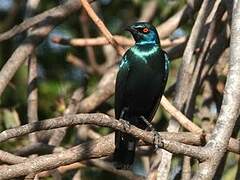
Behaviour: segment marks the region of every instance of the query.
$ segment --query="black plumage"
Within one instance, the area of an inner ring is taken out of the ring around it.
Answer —
[[[142,129],[146,129],[147,125],[144,121],[143,118],[150,122],[155,114],[164,91],[168,75],[168,55],[161,48],[157,32],[154,26],[144,22],[136,23],[129,27],[128,29],[132,34],[136,42],[136,44],[129,49],[122,58],[116,82],[115,97],[115,115],[117,119],[123,119],[136,126]],[[116,130],[115,139],[115,145],[114,160],[118,168],[128,168],[133,164],[136,144],[137,140],[130,135],[117,131]]]

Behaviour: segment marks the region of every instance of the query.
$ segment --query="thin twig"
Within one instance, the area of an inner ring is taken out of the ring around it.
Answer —
[[[72,13],[76,12],[80,9],[81,5],[78,0],[71,0],[73,1],[68,1],[62,5],[60,5],[56,7],[46,11],[40,14],[33,17],[29,18],[25,20],[20,24],[15,26],[9,30],[5,32],[0,34],[0,42],[11,38],[23,32],[28,30],[30,28],[41,23],[42,23],[48,19],[55,18],[57,19],[60,18],[59,20],[68,16]],[[95,1],[93,0],[89,1],[91,2],[91,3]]]
[[[49,10],[43,13],[38,16],[33,17],[33,20],[31,17],[31,21],[35,20],[38,22],[40,21],[36,20],[40,17],[41,17],[41,23],[37,26],[33,28],[27,37],[19,46],[14,52],[7,62],[2,68],[0,72],[0,97],[7,85],[14,75],[18,69],[24,62],[27,58],[34,50],[44,39],[55,26],[61,22],[68,16],[80,9],[81,6],[77,0],[73,0],[71,1],[67,1],[65,4]],[[31,22],[31,25],[36,24],[36,22]],[[11,38],[13,36],[6,36],[7,38]],[[17,35],[15,31],[13,35]],[[5,37],[5,35],[1,36]],[[25,27],[24,30],[26,30]]]
[[[183,24],[187,22],[188,20],[193,18],[195,13],[196,12],[200,9],[202,2],[202,0],[188,0],[186,5],[183,6],[181,10],[180,10],[171,17],[167,19],[167,20],[157,27],[157,31],[159,32],[159,36],[160,38],[164,38],[167,37],[179,27]]]
[[[88,38],[78,38],[68,39],[58,36],[53,36],[51,39],[54,43],[66,45],[69,45],[77,47],[86,46],[99,46],[106,45],[110,44],[108,40],[104,37]],[[181,37],[173,40],[167,39],[165,39],[161,40],[161,45],[163,48],[171,46],[175,46],[183,43],[186,42],[187,38],[185,37]],[[114,35],[113,37],[118,44],[124,46],[131,46],[135,43],[133,39],[130,39],[122,36]]]
[[[196,47],[198,38],[202,29],[206,19],[214,3],[207,0],[204,0],[202,4],[196,20],[192,29],[192,31],[190,36],[186,47],[184,51],[183,58],[178,74],[176,82],[176,94],[174,98],[174,105],[177,109],[182,110],[182,108],[185,102],[188,95],[185,93],[188,88],[190,80],[192,69],[193,64],[192,62],[194,51]],[[172,156],[170,153],[163,150],[162,160],[159,166],[158,170],[158,174],[161,174],[161,177],[163,180],[168,179],[170,168]],[[178,132],[180,125],[175,119],[170,119],[168,128],[166,129],[170,132]]]
[[[76,114],[78,109],[77,106],[84,96],[84,87],[83,89],[82,87],[76,90],[75,90],[70,100],[70,102],[66,110],[65,109],[64,115],[75,114]],[[62,141],[66,133],[67,128],[65,127],[55,130],[48,143],[49,145],[58,146]]]
[[[90,5],[87,0],[80,0],[81,3],[84,8],[88,14],[100,30],[106,38],[113,46],[116,50],[119,55],[122,56],[125,51],[124,50],[121,46],[119,46],[117,42],[114,39],[112,35],[108,29],[106,27],[103,22],[96,14]]]
[[[87,54],[88,58],[88,62],[89,61],[91,66],[94,71],[95,72],[99,74],[103,74],[102,73],[100,70],[98,63],[97,64],[95,53],[93,47],[87,46],[86,47]],[[82,27],[83,34],[84,38],[89,38],[90,36],[90,35],[88,27],[88,17],[85,11],[82,11],[81,15],[80,13],[80,20],[81,24],[85,24]]]
[[[231,29],[232,35],[231,34],[230,53],[230,64],[229,70],[225,87],[223,100],[220,113],[214,130],[210,140],[205,147],[204,150],[208,152],[209,159],[199,164],[199,169],[193,179],[212,179],[216,171],[218,165],[226,150],[226,146],[227,142],[228,142],[237,119],[239,116],[240,103],[239,99],[240,93],[240,58],[239,60],[240,54],[240,35],[239,31],[240,19],[240,1],[235,1],[232,18],[232,25]]]

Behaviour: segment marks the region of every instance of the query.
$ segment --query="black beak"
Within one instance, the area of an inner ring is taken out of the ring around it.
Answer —
[[[136,29],[132,26],[127,26],[125,29],[125,30],[130,32],[135,40],[137,42],[140,38],[141,40],[141,36]]]
[[[124,29],[127,31],[128,31],[134,35],[135,34],[137,34],[137,30],[135,29],[131,26],[128,26]]]
[[[124,30],[127,31],[131,32],[132,30],[131,26],[127,26],[127,28],[126,26]]]

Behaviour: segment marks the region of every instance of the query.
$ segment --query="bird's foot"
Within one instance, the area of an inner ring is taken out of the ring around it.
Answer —
[[[162,139],[159,133],[160,132],[158,132],[154,130],[153,133],[154,133],[154,137],[153,142],[155,147],[155,151],[162,147],[162,143],[163,143]]]
[[[144,116],[140,116],[140,120],[141,118],[147,126],[147,130],[148,129],[152,131],[156,131],[155,130],[152,125]]]
[[[147,122],[147,119],[143,116],[139,117],[143,120],[148,127],[147,128],[151,130],[152,133],[153,131],[154,135],[153,143],[155,146],[155,151],[161,147],[162,139],[160,135],[153,127],[151,123],[150,124],[148,120]]]
[[[129,170],[133,167],[132,166],[128,164],[118,163],[120,162],[115,162],[114,165],[116,169],[121,170]]]
[[[125,130],[130,129],[131,124],[127,121],[123,119],[119,119],[120,122],[122,123]]]

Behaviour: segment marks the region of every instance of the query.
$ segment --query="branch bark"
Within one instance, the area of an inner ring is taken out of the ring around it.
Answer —
[[[183,89],[186,90],[188,89],[188,85],[190,78],[192,67],[192,57],[194,53],[194,51],[196,47],[198,38],[207,17],[210,12],[211,8],[214,3],[211,2],[207,0],[204,0],[202,4],[196,20],[192,29],[192,31],[186,47],[184,51],[182,63],[181,63],[176,82],[176,95],[174,98],[174,105],[180,110],[181,110],[185,102],[187,95]],[[163,180],[168,178],[168,174],[169,174],[172,156],[170,153],[163,150],[162,160],[160,164],[158,170],[160,175],[161,173],[161,177]],[[169,120],[169,125],[167,129],[170,132],[178,132],[178,131],[180,127],[179,123],[174,119]]]
[[[20,33],[32,26],[36,25],[32,30],[27,37],[23,42],[14,52],[7,62],[3,67],[0,72],[0,97],[7,85],[14,75],[18,69],[24,62],[27,58],[34,50],[44,39],[55,26],[63,21],[67,17],[73,13],[78,11],[82,5],[76,0],[72,0],[66,2],[66,3],[57,7],[51,9],[43,13],[23,22],[20,29],[15,32],[13,28],[13,34],[9,35],[3,34],[0,37],[1,42],[1,37],[7,39],[12,37],[18,33]]]
[[[110,43],[116,50],[119,55],[122,56],[125,51],[124,50],[121,46],[119,46],[117,42],[114,39],[112,35],[105,25],[104,24],[103,22],[97,15],[91,7],[87,0],[80,0],[81,3],[88,14],[100,30],[106,38]]]
[[[210,140],[203,149],[208,153],[209,158],[206,161],[199,164],[199,169],[193,179],[212,179],[216,171],[217,166],[219,165],[220,161],[224,154],[226,150],[226,146],[232,133],[233,128],[237,119],[239,115],[240,103],[239,99],[240,95],[240,44],[240,1],[235,1],[235,3],[232,18],[232,22],[231,33],[232,31],[230,46],[230,63],[229,72],[227,78],[226,86],[225,87],[223,100],[219,116],[214,130]]]
[[[75,47],[88,46],[98,46],[107,45],[111,43],[104,37],[88,38],[76,38],[70,39],[64,38],[57,36],[53,36],[51,40],[55,43],[66,45],[70,45]],[[170,40],[169,38],[161,40],[161,45],[163,48],[171,46],[175,46],[183,43],[186,42],[187,38],[185,37],[181,37],[173,40]],[[134,41],[135,40],[124,37],[125,36],[114,35],[113,38],[119,45],[126,46],[130,46],[134,45]]]

